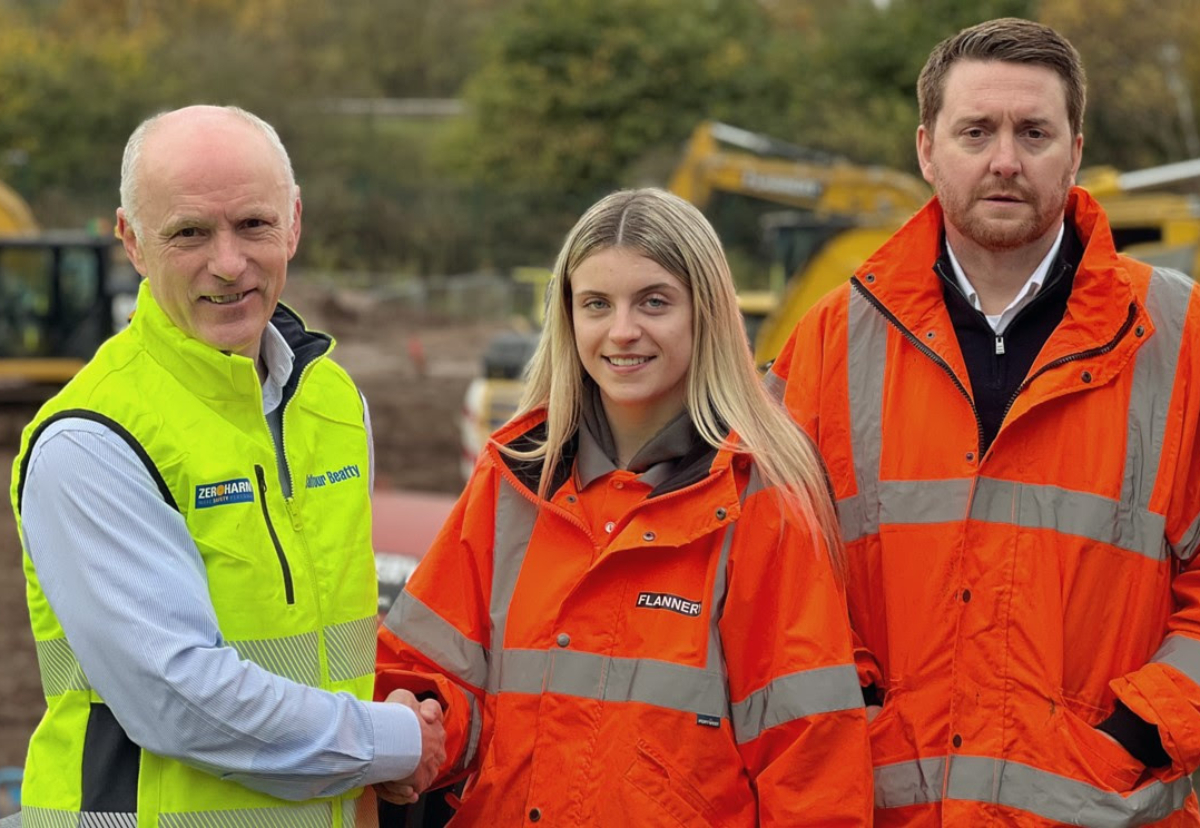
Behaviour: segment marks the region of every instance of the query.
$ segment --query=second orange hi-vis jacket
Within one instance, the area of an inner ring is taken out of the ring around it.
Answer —
[[[470,774],[454,826],[797,826],[861,826],[871,823],[872,798],[869,747],[844,598],[824,550],[796,520],[783,520],[773,491],[762,489],[750,458],[703,447],[691,456],[694,482],[650,484],[632,472],[617,469],[584,486],[568,465],[550,501],[538,501],[536,478],[542,464],[515,461],[489,445],[444,529],[379,630],[377,696],[399,687],[436,693],[445,709],[448,759],[437,785]],[[496,432],[495,441],[529,445],[529,435],[544,432],[542,414],[537,412]]]
[[[969,377],[933,266],[941,251],[942,213],[935,199],[859,269],[850,284],[827,297],[800,324],[768,379],[818,446],[830,469],[849,556],[848,594],[861,683],[885,690],[883,710],[871,725],[878,826],[1191,826],[1200,824],[1189,775],[1200,763],[1200,461],[1200,302],[1191,279],[1119,256],[1102,209],[1084,190],[1071,190],[1066,217],[1084,247],[1065,312],[1012,399],[998,434],[982,457]],[[1171,764],[1149,771],[1094,726],[1113,713],[1117,700],[1156,729]]]

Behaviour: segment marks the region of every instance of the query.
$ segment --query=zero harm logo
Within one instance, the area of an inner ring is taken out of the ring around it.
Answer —
[[[693,617],[700,615],[702,603],[690,601],[681,597],[664,593],[640,592],[635,605],[641,607],[666,610]]]
[[[222,482],[198,485],[195,492],[195,508],[199,509],[230,504],[254,501],[254,492],[250,481],[247,477]]]

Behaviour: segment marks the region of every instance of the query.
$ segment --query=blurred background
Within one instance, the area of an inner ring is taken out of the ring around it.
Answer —
[[[23,214],[13,234],[44,239],[51,230],[76,233],[47,260],[59,275],[55,340],[44,312],[36,329],[11,321],[7,346],[2,313],[15,317],[17,276],[0,283],[0,362],[17,355],[86,357],[97,336],[118,325],[127,307],[118,300],[134,278],[111,236],[123,145],[136,124],[155,111],[198,102],[241,104],[274,124],[289,149],[304,199],[303,236],[284,299],[340,340],[335,356],[353,373],[372,405],[381,489],[422,493],[425,522],[435,522],[459,487],[475,441],[505,410],[489,380],[514,380],[536,324],[541,284],[566,231],[586,206],[618,186],[668,185],[706,209],[729,249],[761,360],[774,347],[756,329],[797,289],[796,275],[836,238],[848,242],[829,266],[840,280],[874,247],[869,234],[849,241],[838,234],[850,228],[885,236],[928,196],[915,163],[916,78],[932,45],[962,27],[1000,15],[1048,22],[1069,37],[1082,54],[1090,82],[1084,159],[1096,187],[1115,198],[1152,187],[1174,200],[1135,203],[1125,245],[1144,245],[1194,273],[1200,219],[1193,159],[1200,159],[1200,0],[510,0],[0,0],[0,188],[0,213]],[[42,704],[24,604],[19,548],[8,510],[0,510],[0,687],[0,766],[19,767]],[[0,462],[11,463],[20,427],[34,409],[16,393],[0,415]],[[400,523],[394,551],[412,555],[427,536]],[[85,275],[71,257],[95,257],[104,276]],[[1153,184],[1118,174],[1168,166]],[[65,311],[73,288],[83,309],[74,319]],[[85,325],[88,307],[107,302],[100,316]],[[462,429],[463,401],[475,422]]]

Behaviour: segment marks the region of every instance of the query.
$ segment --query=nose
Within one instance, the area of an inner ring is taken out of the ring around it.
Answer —
[[[1002,132],[996,139],[990,166],[992,174],[1002,178],[1012,178],[1021,172],[1021,166],[1017,151],[1015,136],[1007,132]]]
[[[241,243],[234,232],[217,231],[214,237],[209,263],[210,271],[221,280],[229,282],[235,281],[246,268],[247,258],[245,254],[241,249]]]
[[[610,340],[616,343],[628,343],[634,341],[640,337],[640,326],[637,320],[635,311],[631,308],[618,306],[614,312],[608,334]]]

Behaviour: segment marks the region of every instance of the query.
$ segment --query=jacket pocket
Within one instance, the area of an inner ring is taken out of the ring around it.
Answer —
[[[281,575],[287,604],[291,605],[295,603],[293,578],[289,563],[271,518],[267,500],[267,485],[264,468],[260,465],[255,465],[255,469],[262,514],[281,568]]]
[[[1118,743],[1089,724],[1068,708],[1064,708],[1060,719],[1063,735],[1069,746],[1075,749],[1076,757],[1084,774],[1099,786],[1107,790],[1124,793],[1132,790],[1145,770],[1144,766]]]
[[[718,818],[713,808],[694,786],[645,741],[638,740],[635,756],[624,777],[627,782],[639,791],[664,813],[668,815],[685,828],[702,828],[708,826],[723,826],[724,822]],[[654,820],[647,819],[646,824],[656,824]]]

